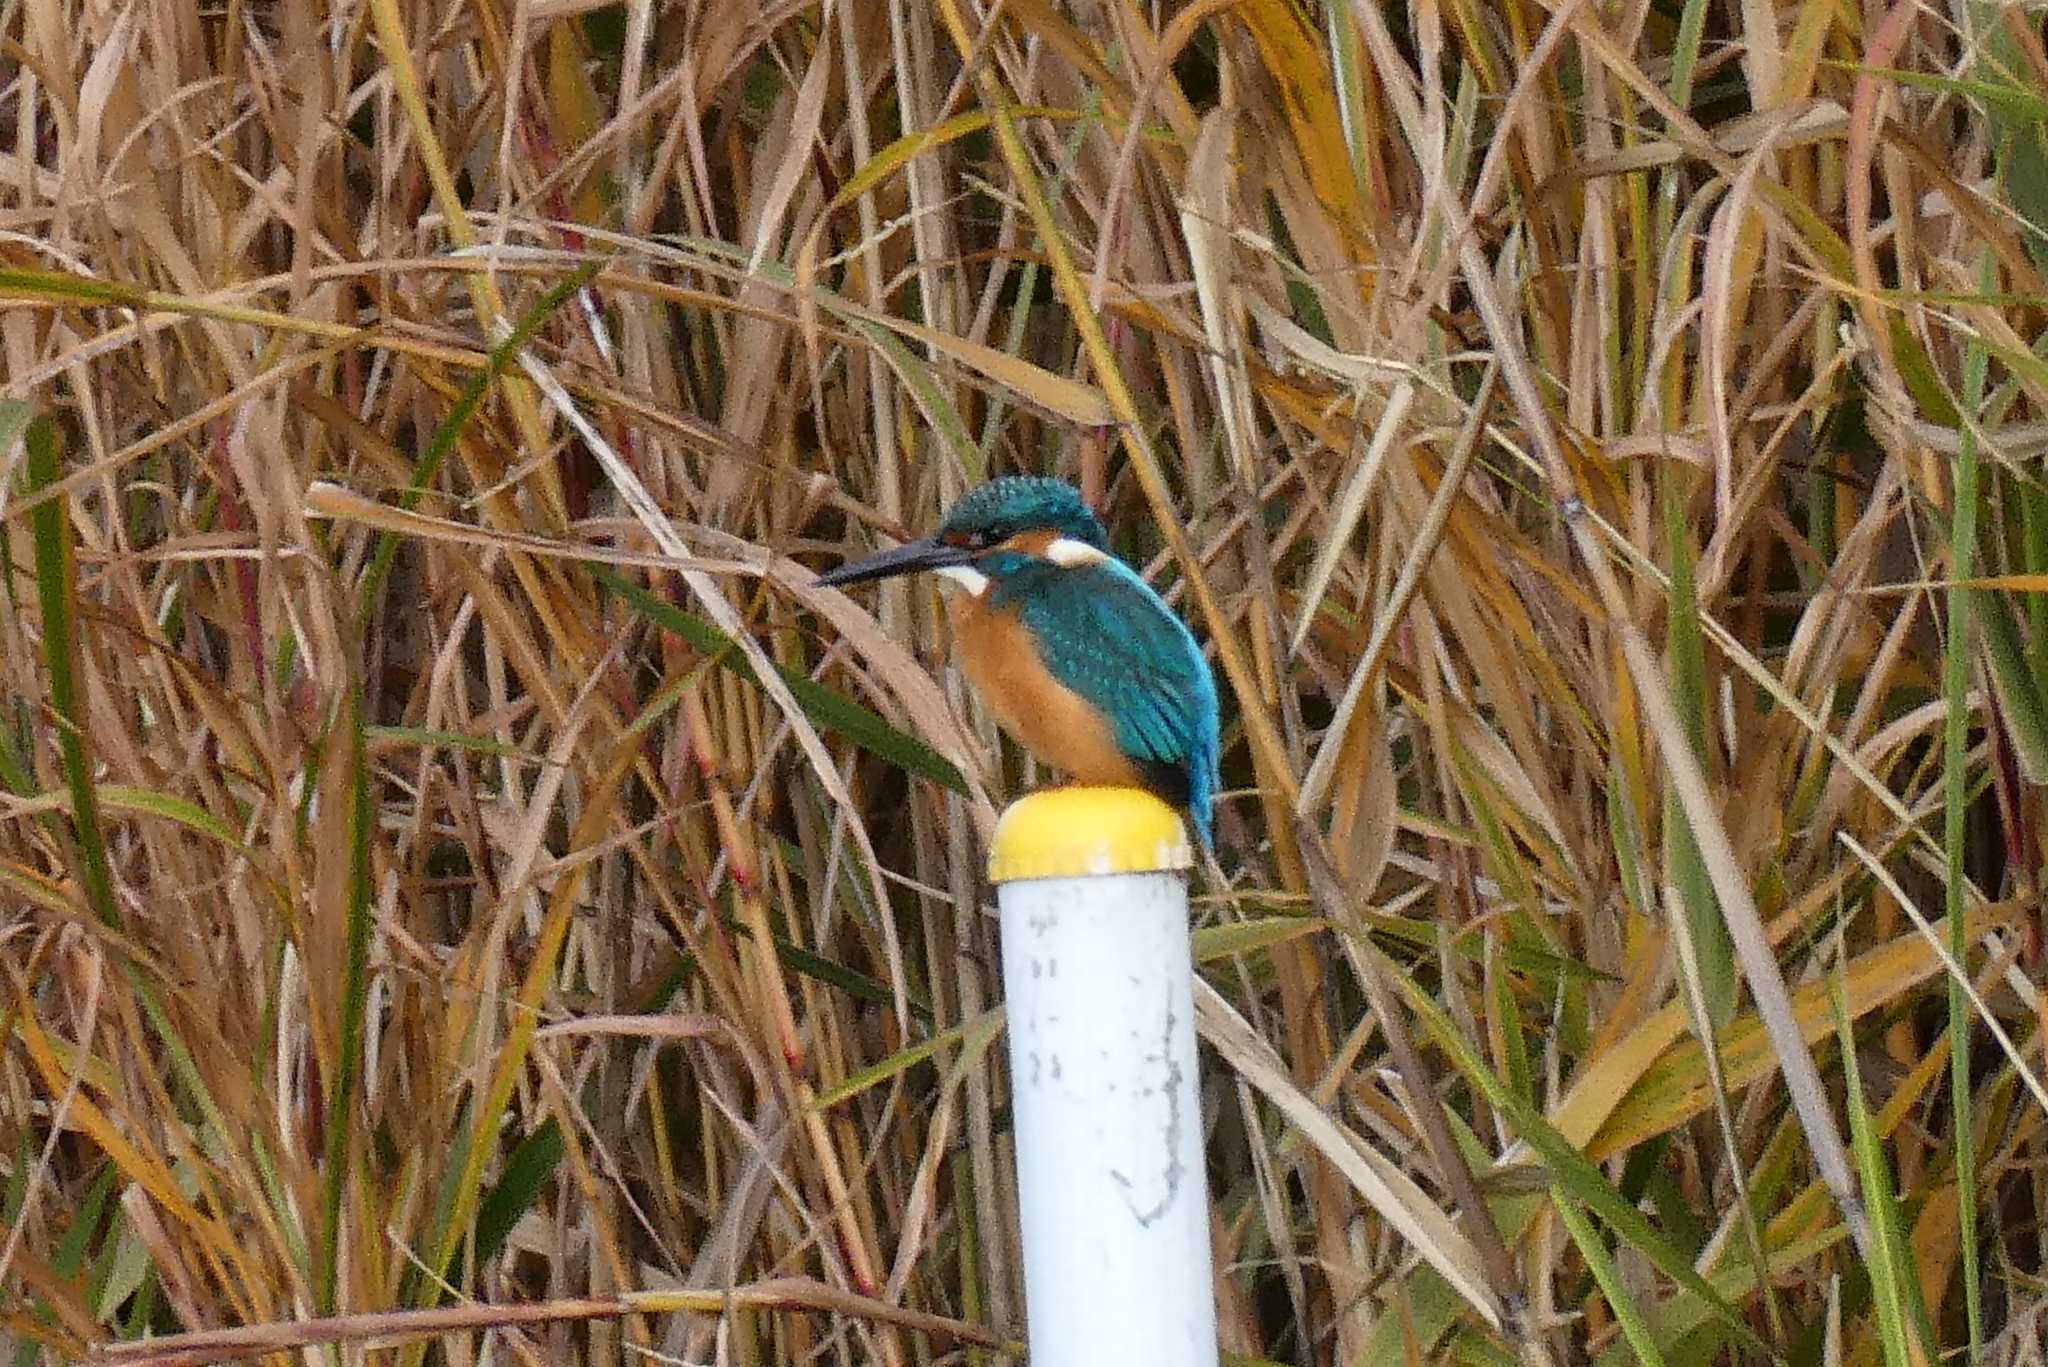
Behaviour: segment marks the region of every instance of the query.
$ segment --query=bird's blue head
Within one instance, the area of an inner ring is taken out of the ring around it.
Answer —
[[[940,526],[937,538],[951,544],[987,549],[1026,532],[1048,532],[1107,552],[1108,540],[1102,524],[1070,483],[1050,477],[1012,476],[989,481],[967,494],[948,511]]]
[[[1108,553],[1108,538],[1102,524],[1070,483],[1050,477],[1012,476],[991,480],[964,495],[947,513],[934,534],[843,565],[819,577],[820,585],[844,585],[920,571],[975,570],[981,578],[996,579],[1039,558],[1048,546],[1077,543],[1102,556]]]

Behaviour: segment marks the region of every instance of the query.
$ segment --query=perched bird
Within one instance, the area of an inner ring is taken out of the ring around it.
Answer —
[[[1085,784],[1141,787],[1188,812],[1203,843],[1211,842],[1213,800],[1218,786],[1219,717],[1211,669],[1185,624],[1135,572],[1109,552],[1105,529],[1073,486],[1054,478],[1006,476],[976,487],[951,508],[934,534],[842,566],[819,577],[820,585],[843,585],[919,571],[936,572],[961,586],[951,600],[957,653],[964,671],[1004,728],[1031,752]]]

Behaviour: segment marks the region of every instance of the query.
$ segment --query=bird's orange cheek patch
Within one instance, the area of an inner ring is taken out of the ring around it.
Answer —
[[[1002,542],[1000,548],[1019,552],[1041,559],[1045,558],[1047,550],[1056,538],[1056,534],[1048,530],[1029,530],[1017,534]]]
[[[1004,541],[999,549],[1019,552],[1064,568],[1071,568],[1099,563],[1109,558],[1104,552],[1086,542],[1064,537],[1054,531],[1041,529],[1022,532]]]

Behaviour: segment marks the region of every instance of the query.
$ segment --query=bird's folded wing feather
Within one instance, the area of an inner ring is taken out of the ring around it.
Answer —
[[[1066,684],[1113,719],[1117,741],[1131,756],[1180,766],[1201,762],[1205,744],[1203,708],[1197,700],[1214,695],[1207,668],[1187,631],[1143,581],[1121,564],[1109,563],[1047,570],[1060,578],[1045,591],[1020,593],[1016,600],[1024,624],[1038,642],[1046,663]]]

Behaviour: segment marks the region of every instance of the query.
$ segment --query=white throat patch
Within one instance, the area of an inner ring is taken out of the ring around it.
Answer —
[[[1062,537],[1053,541],[1045,548],[1045,558],[1063,568],[1072,568],[1101,563],[1108,558],[1104,552],[1083,541]]]
[[[959,565],[935,567],[935,573],[962,586],[969,595],[978,598],[983,596],[989,584],[989,579],[985,574],[969,566]]]

